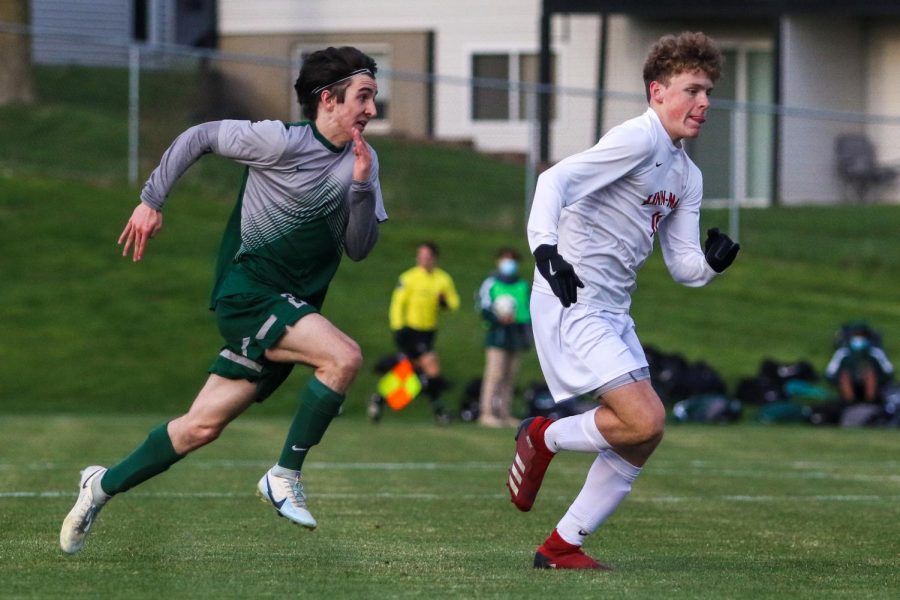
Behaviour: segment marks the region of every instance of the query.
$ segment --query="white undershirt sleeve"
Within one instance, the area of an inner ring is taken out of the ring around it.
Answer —
[[[671,275],[675,281],[689,287],[699,287],[707,284],[716,276],[716,272],[709,266],[701,249],[699,235],[699,215],[702,190],[702,176],[696,171],[686,195],[682,202],[660,225],[658,233],[665,263]]]

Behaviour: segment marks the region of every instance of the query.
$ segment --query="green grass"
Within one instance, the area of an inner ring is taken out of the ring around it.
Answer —
[[[122,258],[115,241],[135,202],[135,192],[123,186],[100,186],[68,179],[0,175],[0,237],[4,244],[3,270],[7,281],[0,293],[6,317],[0,323],[0,387],[6,412],[181,410],[196,391],[220,342],[211,315],[206,309],[214,254],[241,172],[225,162],[209,157],[183,179],[170,199],[163,232],[152,243],[141,265]],[[864,318],[883,331],[889,356],[900,355],[900,251],[891,232],[900,230],[900,206],[789,208],[742,212],[742,253],[728,274],[704,289],[687,289],[672,282],[657,251],[640,275],[633,311],[642,341],[669,352],[678,350],[693,360],[704,359],[723,374],[732,388],[740,378],[755,374],[761,359],[808,360],[821,371],[830,357],[832,333],[843,321]],[[382,237],[371,257],[362,263],[344,262],[324,307],[325,314],[361,343],[368,363],[351,393],[348,410],[359,411],[376,378],[370,366],[392,347],[386,319],[389,297],[398,273],[412,264],[415,244],[424,237],[436,240],[443,249],[442,264],[455,278],[464,303],[460,311],[443,319],[437,342],[447,375],[458,384],[451,397],[458,397],[465,382],[480,375],[483,332],[471,300],[483,276],[492,268],[494,249],[507,243],[525,249],[521,217],[514,227],[499,223],[500,215],[513,214],[520,201],[518,192],[488,201],[476,212],[477,189],[458,193],[466,222],[481,214],[480,226],[435,215],[440,199],[423,197],[417,204],[409,191],[386,192],[392,219],[382,227]],[[439,164],[461,160],[456,149],[420,148],[396,141],[377,140],[386,150],[383,162],[387,188],[400,190],[404,180],[387,176],[393,164],[425,162],[411,180],[448,180]],[[300,382],[285,387],[268,410],[285,412]],[[533,352],[526,357],[521,383],[541,378]],[[497,167],[501,181],[510,165],[467,154],[470,161]],[[711,210],[703,214],[704,223],[724,223],[725,214]],[[299,369],[295,381],[307,373]]]
[[[74,500],[78,470],[90,462],[110,462],[129,450],[157,420],[141,415],[10,417],[0,420],[0,596],[25,598],[66,597],[303,597],[314,598],[404,597],[563,598],[615,597],[658,598],[892,598],[898,593],[896,527],[900,514],[896,432],[888,431],[848,431],[753,427],[674,427],[616,515],[587,544],[585,549],[615,566],[613,573],[543,572],[530,569],[534,549],[551,530],[580,486],[591,457],[564,453],[553,463],[533,512],[520,514],[509,503],[503,482],[512,447],[511,432],[459,425],[443,429],[391,420],[375,427],[354,416],[339,418],[307,464],[306,482],[320,527],[312,533],[287,523],[254,497],[255,483],[278,452],[285,420],[250,415],[236,421],[218,442],[175,465],[168,473],[112,501],[101,515],[85,549],[75,557],[62,554],[57,545],[58,525]]]

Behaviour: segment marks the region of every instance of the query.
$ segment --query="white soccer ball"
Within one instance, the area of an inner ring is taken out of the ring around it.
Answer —
[[[516,311],[517,303],[514,297],[507,294],[496,297],[492,304],[492,310],[499,319],[508,320],[514,318]]]

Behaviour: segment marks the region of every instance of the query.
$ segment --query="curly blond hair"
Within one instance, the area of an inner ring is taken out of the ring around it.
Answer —
[[[667,35],[660,38],[652,47],[643,66],[643,76],[647,100],[650,100],[650,83],[654,80],[666,86],[671,77],[686,72],[702,71],[714,82],[719,79],[724,61],[722,54],[717,44],[712,38],[701,32],[690,32],[686,31],[676,35]]]

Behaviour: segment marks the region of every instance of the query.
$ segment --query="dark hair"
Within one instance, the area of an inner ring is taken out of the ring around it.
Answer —
[[[719,79],[724,60],[716,42],[702,32],[683,32],[677,36],[669,35],[661,37],[652,47],[643,66],[643,76],[647,100],[650,101],[650,82],[655,81],[667,85],[671,77],[686,72],[702,71],[714,82]]]
[[[356,71],[367,69],[373,78],[377,70],[376,62],[370,57],[354,47],[346,46],[338,48],[330,47],[317,51],[304,58],[299,74],[294,86],[304,117],[315,121],[321,92],[327,90],[334,93],[339,103],[343,102],[345,93],[350,84],[349,77]]]
[[[496,254],[496,258],[499,259],[507,256],[517,261],[521,259],[520,253],[516,250],[510,247],[501,247]]]
[[[417,246],[417,248],[424,247],[428,248],[433,256],[437,259],[439,256],[439,251],[438,247],[436,243],[432,241],[421,241]]]

